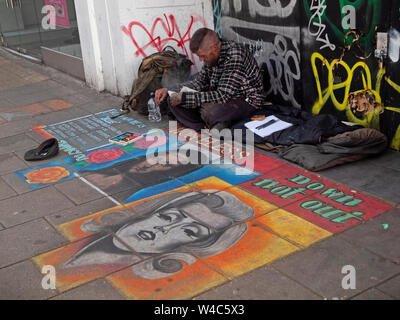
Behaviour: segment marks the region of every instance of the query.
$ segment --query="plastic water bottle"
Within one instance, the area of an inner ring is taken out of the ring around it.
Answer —
[[[150,98],[148,101],[148,118],[150,122],[160,122],[162,118],[159,106],[157,106],[156,107],[154,99],[155,95],[153,92],[150,94]]]

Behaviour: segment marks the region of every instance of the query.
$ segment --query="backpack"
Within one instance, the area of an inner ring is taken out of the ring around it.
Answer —
[[[138,71],[138,78],[133,81],[132,90],[130,95],[124,97],[125,99],[121,108],[121,114],[120,114],[111,118],[115,118],[122,114],[130,113],[130,110],[134,110],[143,115],[148,115],[147,105],[151,92],[154,92],[160,88],[178,84],[189,79],[192,63],[185,55],[178,54],[174,48],[167,46],[160,52],[155,53],[143,59]],[[167,114],[168,110],[167,109],[166,104],[160,104],[160,110],[162,114]]]

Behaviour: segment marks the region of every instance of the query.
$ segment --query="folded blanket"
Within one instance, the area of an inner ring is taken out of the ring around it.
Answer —
[[[387,148],[388,142],[387,137],[382,133],[377,130],[369,128],[364,128],[330,137],[327,141],[317,145],[295,144],[290,146],[279,152],[280,156],[285,159],[294,162],[311,171],[320,171],[327,168],[362,159],[372,155],[378,154],[382,152]]]

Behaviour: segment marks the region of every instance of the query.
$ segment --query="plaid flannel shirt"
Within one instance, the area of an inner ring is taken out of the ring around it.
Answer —
[[[262,79],[260,71],[256,61],[249,51],[244,47],[232,41],[222,41],[220,53],[217,66],[211,67],[204,65],[202,69],[193,80],[183,83],[182,85],[196,90],[200,92],[187,92],[183,93],[181,106],[187,108],[196,108],[206,103],[213,103],[224,104],[235,98],[244,98],[248,103],[256,108],[261,108],[265,99]]]

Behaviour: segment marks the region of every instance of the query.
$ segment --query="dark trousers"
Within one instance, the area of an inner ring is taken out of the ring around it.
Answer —
[[[186,127],[199,131],[205,128],[211,129],[216,123],[222,122],[226,124],[226,126],[230,126],[239,121],[251,115],[255,112],[256,108],[247,103],[244,99],[231,99],[228,103],[222,104],[217,104],[211,103],[205,104],[198,108],[193,109],[180,107],[179,105],[175,107],[169,107],[171,113],[175,116],[176,120]]]

